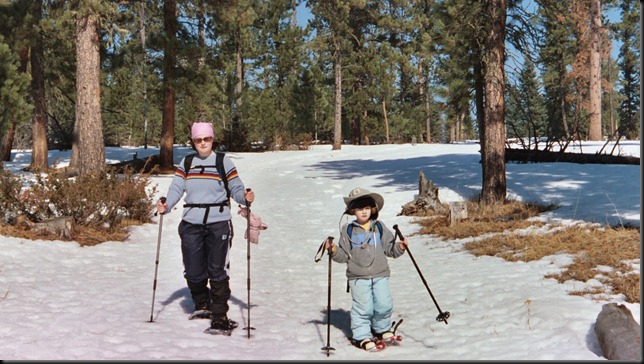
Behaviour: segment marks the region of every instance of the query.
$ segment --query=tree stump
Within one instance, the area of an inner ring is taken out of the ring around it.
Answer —
[[[427,179],[422,171],[419,173],[419,193],[416,199],[402,206],[402,211],[397,215],[403,215],[407,216],[412,215],[422,215],[427,214],[428,211],[435,211],[441,213],[445,213],[447,209],[441,203],[438,196],[438,187],[434,185],[432,181]]]
[[[631,312],[626,306],[613,303],[603,304],[602,309],[597,318],[594,329],[596,334],[602,351],[605,357],[610,360],[634,360],[641,361],[641,348],[640,327],[634,319]]]
[[[467,211],[467,203],[462,201],[458,201],[454,202],[449,202],[449,224],[450,226],[461,220],[467,219],[468,214]]]

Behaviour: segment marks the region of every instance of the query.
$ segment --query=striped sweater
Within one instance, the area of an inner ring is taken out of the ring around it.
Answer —
[[[183,197],[186,204],[197,204],[218,203],[226,201],[226,191],[222,179],[215,166],[216,162],[216,155],[215,151],[205,158],[196,155],[192,161],[192,165],[189,171],[184,171],[184,158],[180,163],[175,172],[166,197],[168,206],[167,213],[170,213],[173,208]],[[235,166],[229,156],[224,155],[224,166],[228,180],[228,186],[231,192],[231,199],[240,204],[245,204],[244,192],[245,186],[239,177]],[[206,209],[202,207],[184,207],[182,219],[192,224],[202,224]],[[225,205],[221,213],[219,207],[210,207],[206,224],[229,220],[231,216],[230,208]],[[207,166],[202,173],[202,168],[194,168],[198,166]]]

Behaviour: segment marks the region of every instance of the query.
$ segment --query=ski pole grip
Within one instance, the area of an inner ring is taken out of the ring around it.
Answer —
[[[165,203],[167,199],[165,198],[167,197],[161,197],[160,200],[160,202]],[[158,211],[156,212],[155,212],[154,216],[157,216],[158,215]]]
[[[330,258],[332,254],[332,246],[334,237],[333,236],[329,236],[327,239],[329,243],[329,248],[328,246],[327,252]]]
[[[395,231],[397,236],[398,236],[400,240],[404,240],[404,237],[400,231],[397,224],[393,225],[393,227]]]
[[[251,201],[250,203],[247,199],[245,202],[247,207],[250,207],[251,203]],[[252,191],[251,190],[251,188],[246,188],[246,192]]]

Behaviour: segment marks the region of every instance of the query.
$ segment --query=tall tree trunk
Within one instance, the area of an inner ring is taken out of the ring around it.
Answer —
[[[485,144],[484,141],[485,117],[485,82],[483,72],[484,66],[481,57],[478,57],[474,64],[473,68],[474,80],[475,97],[476,113],[476,118],[478,126],[479,131],[479,135],[478,137],[482,146]]]
[[[450,126],[449,131],[449,143],[454,143],[455,141],[455,130],[456,126],[454,125],[457,123],[454,123],[454,124]]]
[[[235,87],[235,92],[232,104],[232,119],[230,125],[230,146],[232,147],[235,141],[240,139],[237,137],[241,135],[242,115],[242,108],[244,101],[242,97],[244,78],[244,63],[242,43],[242,32],[240,26],[236,32],[236,75],[237,79]],[[276,139],[277,144],[282,145],[281,133]]]
[[[205,65],[205,57],[206,52],[205,39],[205,29],[206,25],[205,10],[204,11],[205,4],[205,0],[199,1],[197,6],[198,8],[197,16],[198,26],[198,30],[197,32],[198,38],[199,56],[197,60],[199,72],[200,75],[203,70]],[[200,122],[207,122],[206,117],[206,104],[200,101],[197,106],[197,120]]]
[[[342,117],[342,69],[340,51],[339,45],[336,42],[334,52],[334,72],[335,90],[334,101],[335,105],[334,122],[334,136],[332,150],[340,150],[342,142],[342,123],[341,125]]]
[[[589,95],[590,99],[589,122],[589,132],[588,139],[594,141],[602,140],[601,117],[601,67],[600,58],[601,36],[601,7],[600,0],[590,0],[591,17],[590,36],[590,90]]]
[[[364,139],[364,145],[370,145],[369,132],[369,128],[366,128],[363,135]],[[363,112],[363,125],[367,125],[368,112],[367,109],[364,109]]]
[[[386,102],[383,97],[382,106],[383,111],[385,128],[386,138],[386,144],[390,144],[389,128],[387,112],[386,106]]]
[[[77,61],[76,84],[77,99],[76,110],[76,123],[78,127],[78,171],[80,177],[101,172],[105,164],[105,152],[100,104],[100,54],[98,20],[97,16],[90,7],[80,9],[77,19],[76,40],[76,57]]]
[[[140,20],[140,32],[141,44],[143,55],[142,65],[143,75],[142,74],[143,82],[143,104],[144,134],[143,139],[144,145],[144,149],[148,149],[148,107],[147,82],[147,60],[146,37],[146,27],[147,21],[146,6],[145,2],[139,2]]]
[[[163,99],[162,122],[162,130],[160,150],[160,159],[159,163],[161,171],[170,171],[174,169],[173,160],[173,152],[176,98],[175,81],[176,47],[177,19],[177,14],[176,5],[174,0],[164,0],[164,25],[165,37],[164,52],[163,75]]]
[[[561,87],[560,98],[560,106],[561,110],[562,124],[565,135],[567,139],[571,137],[570,131],[568,127],[568,123],[566,115],[566,109],[565,92],[563,87]]]
[[[424,101],[425,115],[425,125],[426,139],[426,143],[431,143],[431,137],[430,114],[430,110],[429,89],[425,93],[426,81],[428,78],[424,73],[424,71],[421,60],[418,65],[419,82],[418,80],[419,95],[421,100]],[[422,141],[422,138],[419,138],[419,141]]]
[[[236,74],[237,80],[235,90],[236,119],[241,122],[240,110],[243,105],[243,101],[242,96],[244,79],[243,56],[242,50],[241,39],[238,39],[237,43],[236,56]],[[241,31],[239,36],[241,38]]]
[[[44,170],[48,168],[47,117],[46,112],[46,103],[44,73],[44,66],[43,64],[44,56],[42,36],[39,23],[42,16],[42,1],[35,1],[33,4],[33,13],[36,32],[30,58],[32,79],[31,82],[31,92],[34,109],[32,120],[32,160],[28,170],[33,171]]]
[[[486,125],[484,130],[485,158],[482,165],[483,173],[483,180],[481,198],[481,203],[487,205],[505,202],[506,193],[505,158],[505,131],[504,118],[505,114],[504,95],[504,60],[505,38],[506,4],[505,0],[487,0],[487,4],[489,20],[492,25],[491,29],[486,39],[486,56],[485,88],[486,92],[485,103],[485,111]]]
[[[3,121],[9,118],[9,114],[11,114],[11,121],[2,140],[2,145],[0,149],[0,161],[11,161],[11,151],[13,147],[13,143],[18,122],[17,115],[8,112],[6,109],[2,116]],[[25,47],[19,51],[20,63],[19,67],[18,72],[23,73],[27,72],[28,61],[29,57],[29,48]]]
[[[608,63],[608,84],[610,85],[608,91],[609,103],[608,101],[609,107],[609,117],[610,131],[609,136],[612,140],[616,134],[617,130],[616,120],[615,122],[614,116],[613,97],[612,98],[613,92],[612,73],[611,60],[609,56]]]
[[[15,133],[17,126],[17,122],[15,117],[13,117],[13,120],[10,125],[7,129],[2,139],[2,146],[0,151],[1,155],[0,161],[7,161],[7,162],[11,161],[11,153],[14,137],[15,139]],[[3,122],[9,113],[8,110],[5,110],[2,116]]]

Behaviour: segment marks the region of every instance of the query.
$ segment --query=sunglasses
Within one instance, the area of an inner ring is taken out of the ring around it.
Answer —
[[[197,138],[193,139],[196,144],[200,144],[202,141],[205,142],[211,142],[213,141],[213,137],[207,137],[203,138]]]

